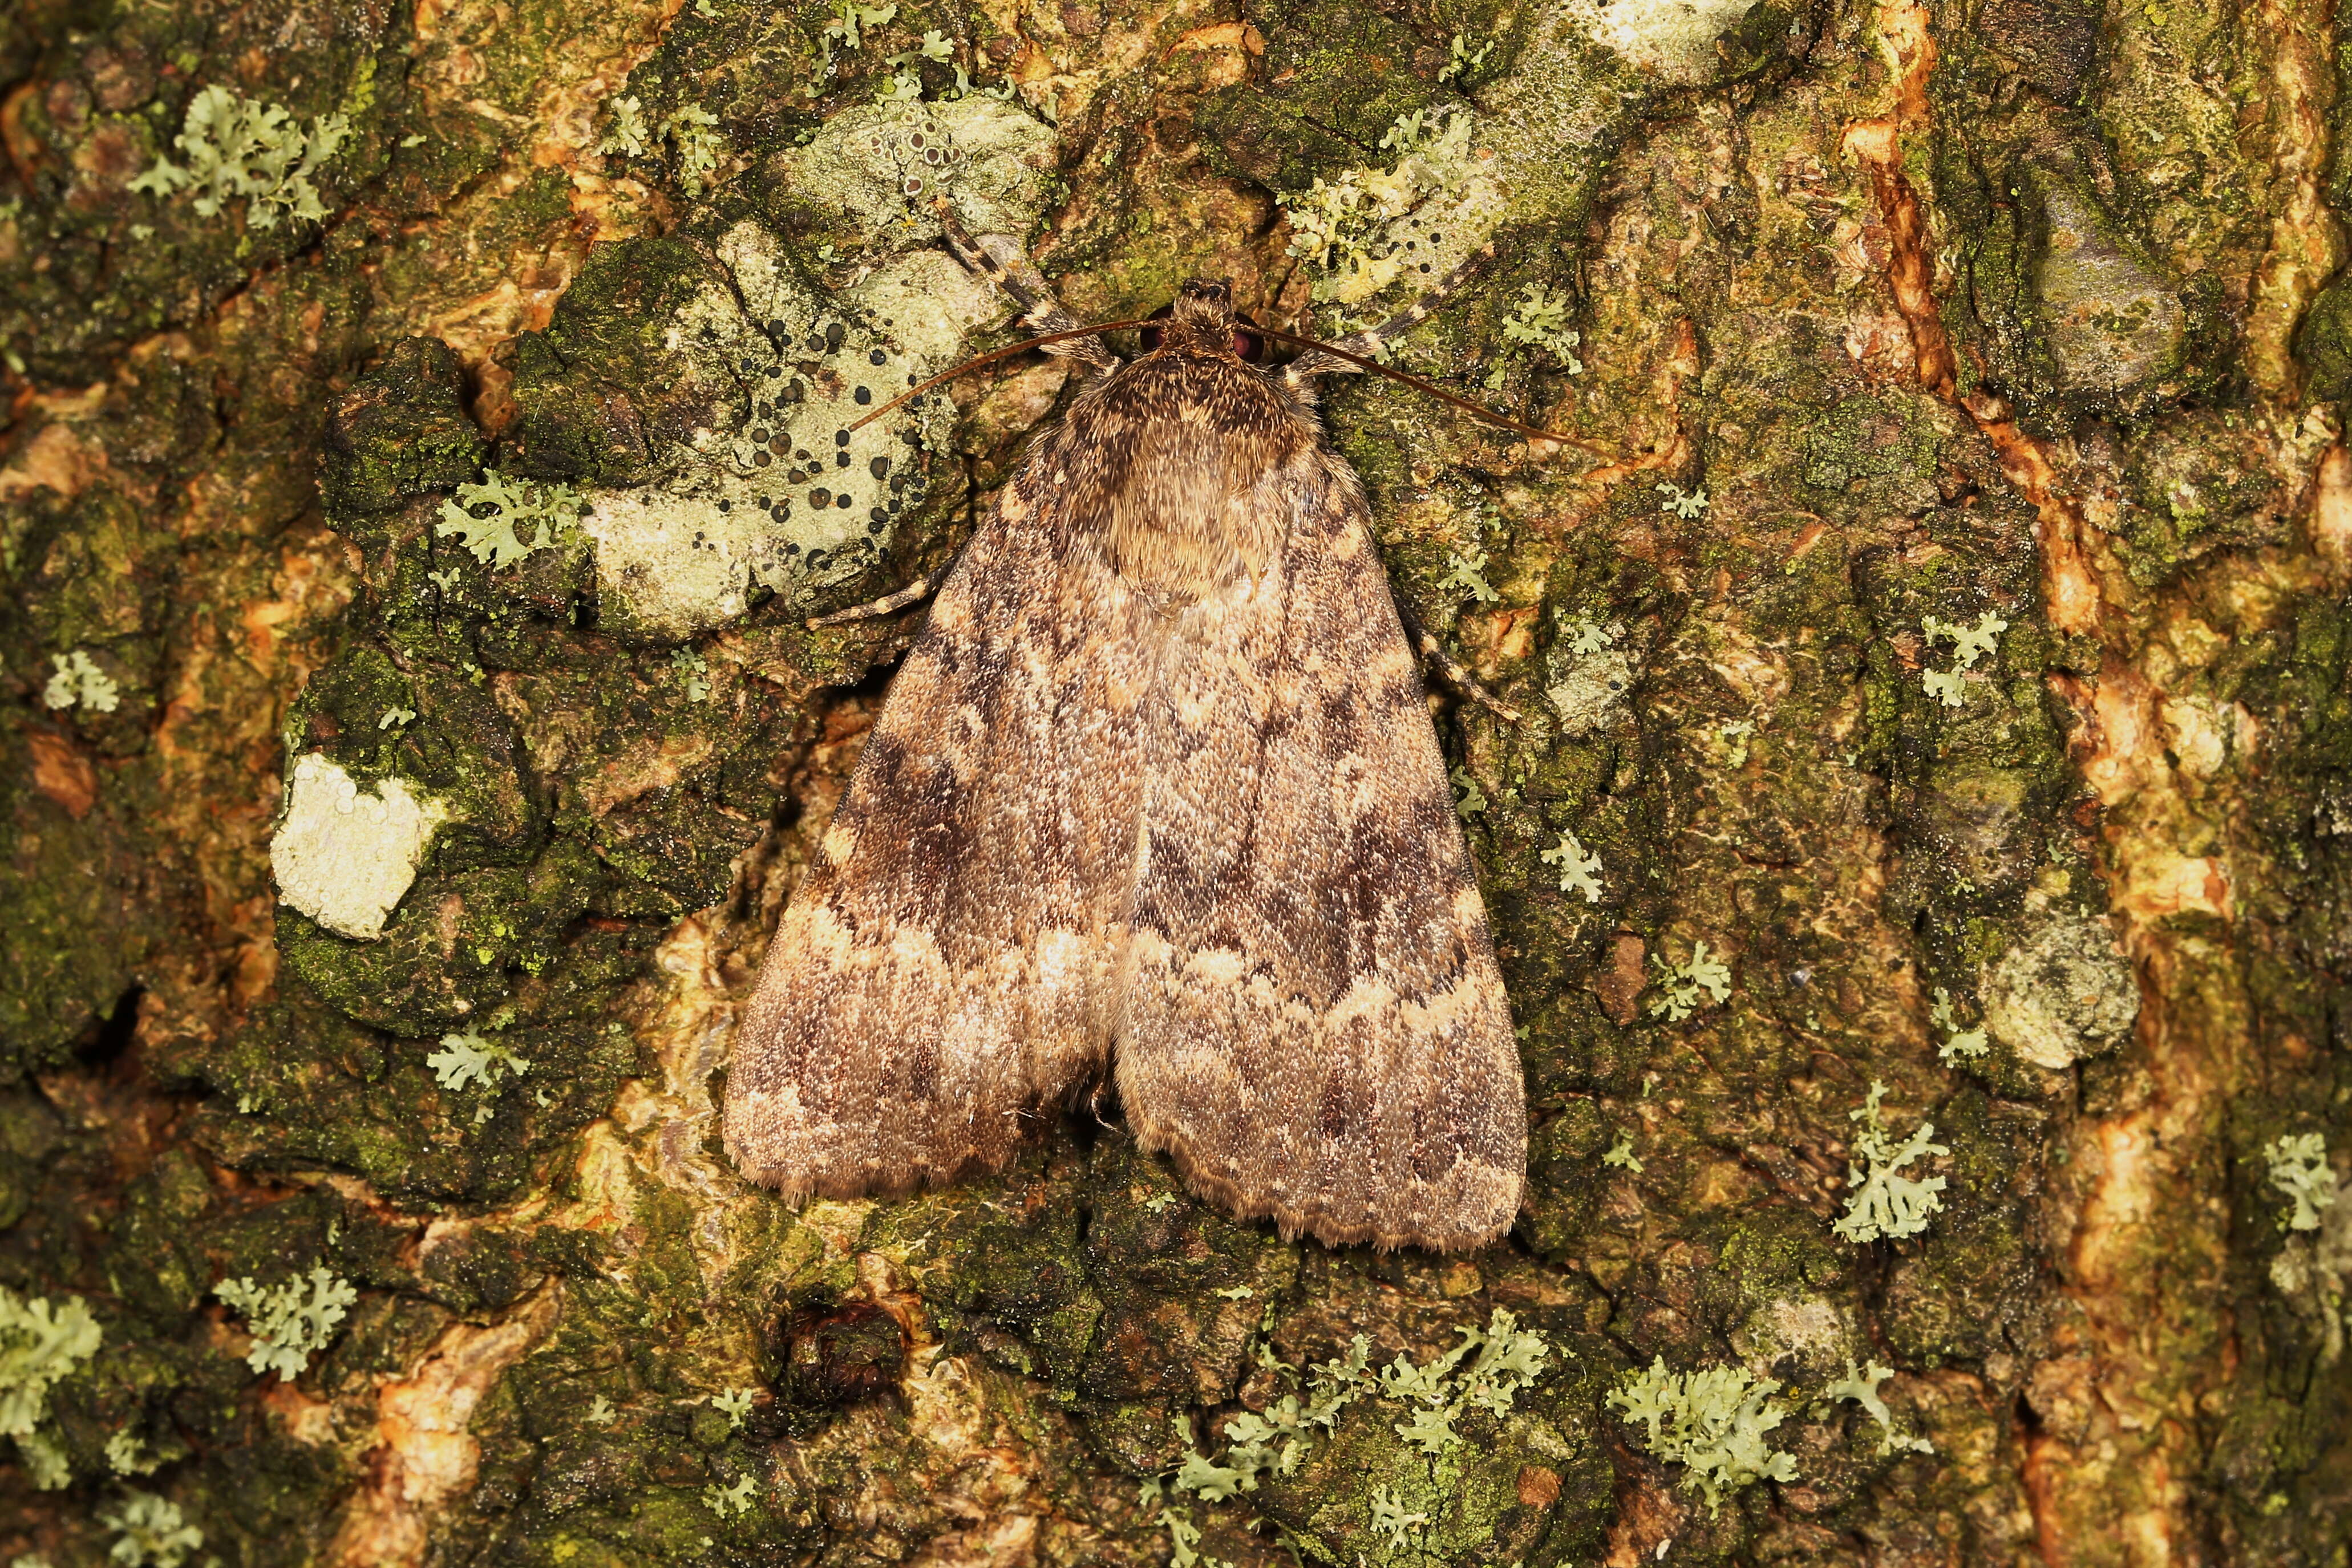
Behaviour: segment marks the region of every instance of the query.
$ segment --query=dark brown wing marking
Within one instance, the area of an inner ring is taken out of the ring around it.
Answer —
[[[1003,1164],[1018,1138],[1020,1113],[1101,1069],[1142,773],[1135,720],[1145,681],[1129,622],[1150,616],[1071,527],[1066,494],[1054,480],[1068,427],[1045,441],[972,540],[898,675],[836,814],[776,934],[737,1042],[724,1118],[729,1151],[750,1176],[794,1196],[895,1191]]]
[[[1180,616],[1141,729],[1147,783],[1125,1022],[1113,1051],[1121,1099],[1142,1143],[1171,1151],[1194,1185],[1244,1215],[1272,1215],[1286,1234],[1310,1233],[1326,1241],[1458,1249],[1488,1242],[1509,1226],[1521,1200],[1526,1134],[1521,1073],[1503,986],[1414,662],[1406,646],[1354,476],[1331,454],[1314,449],[1271,473],[1253,503],[1279,509],[1288,538],[1265,577],[1201,601]]]

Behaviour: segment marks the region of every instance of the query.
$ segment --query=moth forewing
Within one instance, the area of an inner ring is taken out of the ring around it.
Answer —
[[[1512,1223],[1523,1182],[1526,1113],[1507,1006],[1434,732],[1354,474],[1323,443],[1306,398],[1233,356],[1233,320],[1223,286],[1189,285],[1155,351],[1097,381],[1032,453],[985,517],[894,685],[836,816],[781,925],[740,1038],[725,1115],[730,1148],[751,1176],[793,1193],[892,1190],[1004,1164],[1024,1113],[1110,1069],[1139,1141],[1171,1152],[1194,1186],[1236,1212],[1329,1241],[1457,1249],[1488,1242]]]

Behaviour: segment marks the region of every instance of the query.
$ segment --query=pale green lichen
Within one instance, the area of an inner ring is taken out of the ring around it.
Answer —
[[[442,1088],[454,1091],[477,1086],[494,1088],[505,1078],[519,1078],[529,1071],[531,1062],[519,1056],[509,1045],[471,1031],[444,1035],[440,1042],[442,1049],[427,1057],[425,1063]]]
[[[1466,112],[1454,111],[1440,125],[1432,113],[1415,110],[1392,122],[1379,146],[1397,155],[1392,168],[1352,168],[1328,182],[1318,177],[1308,191],[1281,196],[1294,233],[1288,253],[1304,260],[1316,274],[1312,293],[1318,301],[1357,305],[1407,274],[1435,282],[1441,255],[1467,254],[1492,226],[1502,212],[1501,195],[1471,147],[1475,122]]]
[[[1948,672],[1927,670],[1922,673],[1923,689],[1949,708],[1964,706],[1963,676],[1997,648],[2000,634],[2009,629],[2010,623],[1990,612],[1985,612],[1973,628],[1946,622],[1932,614],[1922,618],[1923,636],[1930,647],[1938,640],[1949,640],[1955,647],[1955,663]]]
[[[1727,1000],[1732,988],[1732,973],[1718,955],[1711,954],[1706,943],[1703,939],[1695,944],[1691,956],[1680,964],[1668,964],[1661,954],[1651,956],[1662,972],[1658,982],[1662,993],[1650,1001],[1649,1013],[1677,1022],[1685,1020],[1706,1003],[1700,1000],[1703,993],[1717,1006]]]
[[[689,196],[701,196],[709,186],[727,145],[716,129],[719,123],[717,117],[697,104],[683,105],[666,119],[663,129],[677,150],[677,163],[680,183]]]
[[[104,1455],[110,1471],[117,1476],[143,1475],[152,1473],[161,1466],[162,1458],[147,1451],[139,1435],[125,1428],[110,1434],[105,1446]]]
[[[824,65],[832,68],[836,47],[845,47],[853,53],[863,47],[864,29],[886,25],[897,16],[898,7],[895,2],[878,6],[862,5],[856,0],[836,0],[835,8],[822,35]]]
[[[1528,284],[1522,290],[1522,298],[1513,314],[1501,323],[1502,333],[1507,340],[1538,348],[1562,365],[1570,375],[1580,373],[1585,368],[1574,351],[1580,344],[1580,334],[1568,327],[1571,300],[1566,293],[1551,294],[1539,284]]]
[[[1490,38],[1475,51],[1471,50],[1467,35],[1458,32],[1450,38],[1447,62],[1440,68],[1437,78],[1441,84],[1459,79],[1479,68],[1496,47],[1496,41]]]
[[[127,1490],[121,1500],[99,1511],[99,1522],[118,1536],[109,1548],[109,1561],[124,1568],[179,1568],[190,1553],[202,1548],[205,1538],[200,1529],[186,1522],[178,1505],[157,1495]]]
[[[2321,1228],[2321,1212],[2334,1205],[2336,1197],[2333,1174],[2327,1161],[2324,1134],[2287,1134],[2273,1140],[2264,1150],[2270,1185],[2291,1199],[2291,1208],[2279,1218],[2282,1229],[2309,1231]]]
[[[1777,1379],[1757,1377],[1740,1366],[1715,1365],[1686,1374],[1672,1373],[1658,1356],[1648,1369],[1628,1372],[1606,1399],[1629,1421],[1645,1425],[1644,1447],[1657,1458],[1686,1466],[1684,1488],[1703,1491],[1711,1513],[1717,1511],[1723,1496],[1762,1479],[1792,1480],[1796,1473],[1792,1457],[1768,1449],[1764,1437],[1786,1419],[1788,1412],[1771,1397],[1782,1385]]]
[[[1664,497],[1659,510],[1685,519],[1695,519],[1706,514],[1712,503],[1705,487],[1687,492],[1673,483],[1661,483],[1653,487]]]
[[[583,499],[566,484],[509,480],[495,469],[487,469],[483,481],[459,484],[453,498],[443,501],[436,535],[455,538],[482,564],[495,569],[513,564],[536,551],[554,548],[567,536],[577,532]]]
[[[1916,1234],[1927,1229],[1930,1216],[1941,1208],[1946,1177],[1935,1176],[1921,1180],[1900,1174],[1918,1158],[1948,1154],[1948,1148],[1931,1143],[1934,1124],[1923,1122],[1899,1144],[1891,1141],[1880,1123],[1880,1103],[1887,1092],[1885,1084],[1874,1081],[1864,1105],[1848,1113],[1850,1119],[1863,1124],[1853,1139],[1853,1158],[1849,1164],[1846,1216],[1832,1226],[1836,1234],[1857,1244],[1881,1238],[1894,1239]]]
[[[1633,1151],[1632,1134],[1621,1132],[1612,1145],[1601,1156],[1603,1166],[1625,1169],[1636,1174],[1642,1173],[1645,1167],[1643,1163]]]
[[[1376,1486],[1370,1494],[1371,1529],[1388,1535],[1391,1550],[1402,1551],[1406,1547],[1408,1536],[1425,1531],[1430,1522],[1430,1515],[1424,1511],[1411,1511],[1391,1488]]]
[[[191,204],[204,217],[216,216],[231,198],[246,197],[247,223],[256,229],[272,229],[286,216],[316,221],[329,215],[312,178],[350,136],[347,117],[331,112],[314,119],[306,131],[295,123],[287,108],[242,98],[215,84],[201,89],[188,104],[182,131],[173,142],[188,159],[185,168],[163,158],[131,183],[131,189],[163,197],[194,188]]]
[[[593,1399],[585,1418],[591,1423],[602,1426],[608,1426],[616,1422],[618,1411],[608,1397],[598,1394]]]
[[[1538,1333],[1520,1327],[1515,1314],[1497,1307],[1485,1327],[1458,1327],[1461,1343],[1423,1364],[1402,1354],[1376,1373],[1370,1364],[1370,1341],[1355,1335],[1348,1354],[1306,1369],[1285,1363],[1261,1344],[1257,1361],[1294,1386],[1262,1412],[1243,1411],[1223,1424],[1227,1449],[1221,1462],[1190,1448],[1176,1471],[1146,1483],[1146,1506],[1157,1503],[1165,1490],[1192,1493],[1208,1502],[1223,1501],[1257,1489],[1261,1476],[1294,1474],[1318,1433],[1333,1431],[1344,1408],[1361,1398],[1375,1398],[1404,1409],[1391,1428],[1432,1463],[1428,1476],[1389,1493],[1401,1510],[1421,1503],[1423,1491],[1440,1497],[1460,1479],[1456,1454],[1465,1442],[1454,1425],[1473,1408],[1507,1418],[1519,1395],[1546,1371],[1553,1350]],[[1188,1542],[1170,1519],[1177,1514],[1189,1528],[1190,1516],[1166,1509],[1161,1514],[1181,1557],[1198,1546],[1197,1530]]]
[[[1468,773],[1466,767],[1458,765],[1450,772],[1450,780],[1460,793],[1456,800],[1457,813],[1465,820],[1485,812],[1489,809],[1489,803],[1475,778]]]
[[[64,1487],[71,1479],[64,1452],[54,1439],[37,1429],[47,1415],[48,1390],[90,1361],[102,1341],[102,1331],[81,1298],[70,1296],[57,1303],[41,1297],[24,1297],[0,1286],[0,1436],[15,1440],[20,1460],[37,1489],[50,1491]]]
[[[1938,1049],[1939,1059],[1948,1063],[1990,1054],[1988,1032],[1982,1026],[1964,1030],[1959,1028],[1948,991],[1944,987],[1937,987],[1931,1009],[1931,1022],[1948,1037]]]
[[[1935,1453],[1934,1444],[1927,1438],[1901,1436],[1895,1425],[1891,1409],[1877,1391],[1879,1385],[1894,1375],[1892,1369],[1873,1361],[1857,1372],[1854,1362],[1848,1358],[1845,1377],[1825,1385],[1820,1396],[1822,1403],[1841,1400],[1860,1404],[1882,1431],[1879,1453],[1883,1456],[1898,1451]]]
[[[1580,615],[1562,622],[1561,633],[1570,651],[1577,655],[1592,655],[1605,653],[1615,643],[1617,633],[1612,630]]]
[[[702,656],[686,649],[678,649],[672,653],[669,663],[671,668],[679,674],[687,698],[690,702],[700,703],[708,700],[710,688],[708,679],[708,663]]]
[[[103,672],[83,650],[77,648],[65,654],[52,656],[53,673],[43,688],[43,703],[53,711],[79,706],[98,712],[115,712],[119,705],[119,689],[115,682]]]
[[[1453,553],[1450,559],[1451,572],[1438,583],[1441,590],[1458,588],[1470,594],[1480,602],[1496,602],[1500,595],[1488,582],[1483,574],[1484,568],[1488,564],[1488,554],[1483,548],[1475,544]]]
[[[352,1284],[319,1264],[305,1277],[299,1276],[275,1287],[263,1288],[249,1277],[221,1281],[214,1292],[225,1303],[246,1317],[253,1343],[245,1359],[256,1373],[274,1373],[285,1381],[299,1376],[307,1369],[310,1355],[329,1344],[359,1294]]]
[[[1539,852],[1538,860],[1560,869],[1559,891],[1581,891],[1588,904],[1601,902],[1603,889],[1599,878],[1601,863],[1598,856],[1589,852],[1573,832],[1562,831],[1559,842],[1556,847]]]
[[[740,1431],[753,1406],[753,1390],[748,1387],[728,1389],[711,1397],[711,1406],[728,1418],[730,1430]]]
[[[707,1506],[722,1519],[749,1512],[753,1506],[756,1484],[749,1476],[740,1478],[723,1489],[714,1484],[704,1489],[702,1498]]]
[[[614,98],[606,102],[608,131],[596,149],[599,153],[635,157],[644,155],[653,145],[653,131],[638,99],[633,95]]]

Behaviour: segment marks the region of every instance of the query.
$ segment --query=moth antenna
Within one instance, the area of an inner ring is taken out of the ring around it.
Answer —
[[[1486,423],[1528,436],[1574,447],[1609,462],[1619,461],[1619,455],[1606,448],[1574,436],[1522,423],[1495,412],[1475,402],[1453,393],[1426,380],[1317,339],[1293,334],[1271,328],[1255,328],[1264,335],[1298,347],[1316,350],[1360,368],[1407,385],[1468,413]]]
[[[971,370],[1049,344],[1102,333],[1150,325],[1148,319],[1135,319],[1088,325],[1034,337],[973,357],[918,384],[849,424],[845,429],[854,433],[910,401]]]

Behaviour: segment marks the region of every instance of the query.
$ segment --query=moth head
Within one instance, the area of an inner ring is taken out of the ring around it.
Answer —
[[[1266,356],[1266,340],[1253,329],[1255,324],[1233,309],[1230,284],[1195,280],[1185,282],[1172,304],[1153,314],[1157,325],[1144,328],[1143,341],[1147,350],[1171,350],[1223,353],[1250,363],[1260,363]]]

